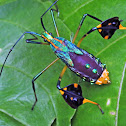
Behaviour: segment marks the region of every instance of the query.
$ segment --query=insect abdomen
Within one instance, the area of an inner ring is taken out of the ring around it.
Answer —
[[[73,67],[69,66],[68,66],[70,69],[72,71],[85,80],[91,82],[91,83],[95,83],[97,80],[101,75],[105,68],[104,64],[101,63],[99,59],[95,57],[91,54],[90,54],[87,52],[81,49],[80,49],[83,53],[83,55],[79,55],[75,53],[71,52],[69,52],[69,55],[71,59],[72,60],[74,65]]]

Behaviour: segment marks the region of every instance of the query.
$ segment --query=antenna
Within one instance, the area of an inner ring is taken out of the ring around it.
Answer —
[[[58,0],[57,0],[45,11],[41,17],[41,23],[44,30],[47,31],[45,28],[44,23],[43,25],[43,20],[42,19],[44,15],[49,11],[47,10],[51,10],[50,9],[53,5],[57,3]]]

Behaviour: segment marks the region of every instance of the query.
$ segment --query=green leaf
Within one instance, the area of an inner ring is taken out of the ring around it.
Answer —
[[[2,5],[12,2],[17,0],[1,0],[0,3],[0,5]]]
[[[32,37],[28,34],[19,42],[10,55],[6,63],[0,78],[0,125],[19,126],[19,125],[40,126],[48,126],[52,124],[59,126],[74,126],[87,125],[91,126],[94,125],[114,126],[116,121],[115,118],[116,114],[118,94],[124,65],[126,57],[126,46],[125,42],[126,38],[126,30],[117,30],[114,35],[110,40],[104,40],[97,31],[92,33],[84,39],[80,47],[100,58],[102,62],[107,65],[107,69],[110,73],[111,84],[99,86],[95,85],[91,85],[87,82],[82,82],[81,85],[84,97],[96,102],[100,104],[105,113],[104,115],[101,114],[97,106],[88,103],[81,106],[75,111],[66,104],[56,87],[57,81],[60,73],[64,65],[60,60],[51,67],[40,77],[35,82],[36,90],[38,101],[33,111],[30,111],[35,99],[32,88],[32,78],[36,75],[54,60],[56,59],[56,57],[49,46],[30,44],[26,44],[25,40]],[[13,45],[25,31],[33,31],[40,34],[44,31],[41,25],[40,20],[41,15],[49,8],[54,1],[40,0],[28,0],[30,1],[22,0],[8,0],[0,2],[0,64],[1,68],[8,52]],[[104,20],[116,16],[123,20],[122,25],[126,27],[126,7],[125,9],[126,1],[124,0],[119,1],[117,0],[96,1],[90,0],[59,0],[57,4],[60,12],[59,17],[55,14],[56,19],[60,36],[70,40],[70,36],[73,32],[75,34],[77,28],[84,13],[88,13],[99,18],[99,19]],[[93,27],[97,26],[99,22],[87,17],[83,25],[75,42],[75,45],[85,33]],[[67,70],[62,80],[61,86],[63,87],[67,85],[78,81],[78,77],[69,70]],[[44,24],[47,30],[53,33],[53,36],[57,36],[55,30],[49,11],[44,17]],[[122,115],[124,115],[125,111],[121,111]],[[40,41],[44,41],[41,38]]]
[[[125,95],[126,89],[126,84],[125,86],[126,80],[126,62],[124,68],[122,75],[122,80],[120,84],[120,87],[118,99],[118,104],[116,105],[118,105],[117,109],[118,107],[117,112],[118,115],[117,116],[116,122],[119,126],[123,125],[126,125],[125,118],[126,105],[125,107],[126,99],[126,93]]]

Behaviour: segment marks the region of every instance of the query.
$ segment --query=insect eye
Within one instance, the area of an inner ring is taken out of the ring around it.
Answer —
[[[51,35],[52,37],[52,33],[48,33]]]
[[[45,40],[44,38],[44,42],[47,42],[46,38]]]

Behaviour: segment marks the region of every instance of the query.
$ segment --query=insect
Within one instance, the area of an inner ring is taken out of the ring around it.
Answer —
[[[90,103],[97,105],[102,113],[104,113],[98,103],[91,101],[83,97],[82,94],[81,86],[79,84],[75,83],[74,83],[62,88],[60,86],[61,80],[67,68],[67,67],[84,81],[88,81],[92,84],[99,84],[97,85],[106,84],[110,84],[109,73],[106,68],[105,64],[101,63],[100,59],[99,59],[95,57],[91,54],[84,50],[80,48],[79,48],[82,41],[87,35],[96,30],[100,33],[103,38],[107,39],[111,38],[114,33],[117,29],[126,29],[126,28],[119,23],[123,20],[120,20],[120,22],[118,17],[114,17],[103,21],[89,14],[84,14],[81,20],[74,37],[71,43],[70,41],[69,41],[64,38],[60,37],[59,38],[59,34],[54,16],[54,11],[58,12],[58,8],[56,4],[58,0],[56,0],[43,14],[41,17],[41,23],[44,30],[44,33],[41,35],[37,33],[29,31],[28,32],[24,32],[22,35],[16,42],[10,50],[6,57],[2,67],[1,69],[0,76],[1,76],[3,69],[8,57],[14,48],[21,39],[25,34],[30,34],[35,38],[31,39],[26,39],[26,43],[45,45],[50,45],[51,48],[58,58],[56,59],[45,68],[32,79],[32,87],[34,92],[35,100],[34,105],[33,103],[32,110],[33,110],[35,106],[37,101],[37,97],[35,89],[35,81],[50,67],[60,59],[66,64],[66,65],[61,72],[57,83],[57,87],[61,94],[65,100],[71,107],[75,109],[82,104],[89,102]],[[97,26],[95,27],[90,30],[85,34],[83,36],[78,43],[76,47],[74,44],[76,38],[83,23],[86,16],[88,16],[96,20],[102,22]],[[45,27],[43,20],[43,16],[50,10],[55,28],[56,29],[57,37],[53,37],[51,32],[50,34]],[[35,41],[35,40],[39,39],[35,36],[42,37],[44,40],[44,42],[39,42]],[[56,7],[56,9],[51,9],[54,4]]]

